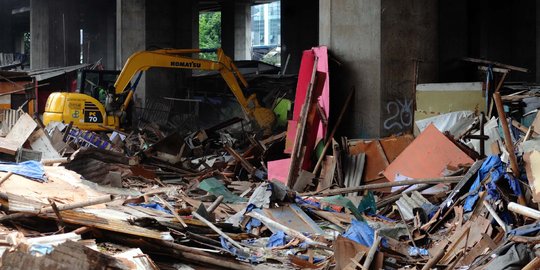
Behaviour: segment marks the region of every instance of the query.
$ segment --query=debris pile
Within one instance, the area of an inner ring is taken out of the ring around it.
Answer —
[[[192,269],[201,267],[220,269],[454,269],[536,269],[540,267],[536,246],[540,241],[540,212],[536,203],[540,202],[540,131],[540,114],[526,106],[520,115],[513,113],[518,103],[531,103],[538,98],[535,89],[514,86],[497,89],[487,108],[493,107],[487,114],[466,110],[444,113],[416,120],[417,133],[369,140],[334,137],[351,99],[352,91],[336,115],[329,115],[329,81],[326,47],[304,51],[292,116],[287,129],[264,137],[242,130],[243,119],[234,118],[212,127],[186,134],[145,129],[129,132],[114,130],[104,133],[79,130],[71,124],[51,123],[45,128],[39,120],[21,112],[15,124],[6,127],[6,136],[0,138],[0,197],[2,214],[0,218],[1,265],[7,269],[84,269]]]

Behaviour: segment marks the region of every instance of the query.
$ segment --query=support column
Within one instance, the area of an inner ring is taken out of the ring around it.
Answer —
[[[343,65],[339,72],[331,74],[332,89],[333,97],[337,97],[331,101],[342,105],[348,92],[353,86],[356,90],[353,100],[350,104],[351,117],[345,117],[341,125],[343,135],[353,138],[370,137],[378,137],[381,124],[381,112],[380,108],[381,96],[381,53],[380,49],[381,43],[381,0],[319,0],[320,10],[319,35],[320,45],[327,45],[330,50]],[[339,108],[331,104],[331,108]]]
[[[0,53],[12,53],[15,51],[13,35],[12,26],[12,16],[11,12],[12,8],[10,1],[0,1]]]
[[[171,0],[154,0],[150,1],[140,0],[117,0],[117,69],[121,69],[129,56],[138,51],[160,48],[176,48],[183,49],[196,47],[198,43],[198,0],[188,0],[179,1]],[[142,107],[147,98],[158,100],[164,97],[175,97],[182,94],[184,77],[192,75],[190,70],[167,69],[151,69],[146,71],[137,88],[134,100],[136,106]]]
[[[159,0],[157,5],[153,0],[146,5],[146,41],[147,47],[152,46],[156,48],[168,48],[189,49],[198,43],[198,1],[192,0],[185,0],[181,1],[171,0]],[[168,69],[152,69],[147,72],[147,78],[146,87],[149,91],[146,96],[158,100],[164,97],[181,97],[185,91],[185,78],[191,76],[191,70]]]
[[[225,53],[237,60],[251,60],[251,1],[228,1],[222,3],[221,15],[222,21],[221,23],[222,37],[221,43]]]
[[[536,33],[536,77],[536,82],[540,82],[540,2],[536,1],[536,13],[535,17]]]
[[[77,3],[69,0],[30,0],[31,9],[30,20],[31,24],[30,28],[31,34],[31,69],[35,69],[74,65],[80,63],[80,37],[79,33],[80,25],[80,15]]]
[[[30,50],[30,69],[39,69],[49,67],[48,55],[49,49],[49,41],[48,37],[49,31],[49,1],[39,0],[30,0],[30,31],[31,35]]]
[[[288,74],[297,74],[299,69],[302,53],[302,51],[309,49],[318,45],[319,41],[319,30],[317,26],[319,22],[319,2],[310,0],[281,0],[281,64],[283,69],[290,54],[288,66],[286,72]]]
[[[319,0],[320,17],[319,40],[321,45],[328,45],[331,51],[343,65],[338,72],[332,74],[333,90],[337,109],[343,102],[339,97],[345,97],[352,87],[356,89],[351,108],[352,115],[341,126],[343,135],[355,138],[369,138],[385,136],[396,133],[413,131],[413,104],[415,59],[421,59],[420,74],[423,82],[435,81],[437,74],[437,37],[436,33],[437,19],[437,1],[421,0],[402,1],[398,0]]]
[[[116,8],[115,3],[108,0],[95,0],[84,4],[85,5],[83,9],[84,21],[83,29],[84,33],[83,48],[83,56],[84,62],[93,63],[100,60],[105,69],[114,69],[115,37],[115,12]]]
[[[424,0],[411,0],[407,1],[397,0],[382,0],[381,9],[381,101],[380,105],[381,117],[380,136],[388,136],[403,132],[408,132],[412,133],[414,125],[415,77],[418,76],[418,83],[429,83],[438,82],[438,1]]]
[[[129,56],[138,51],[145,50],[146,46],[146,23],[145,0],[116,0],[116,69],[121,70]],[[133,101],[136,106],[140,106],[144,104],[146,91],[145,86],[145,75],[143,75],[136,90]]]

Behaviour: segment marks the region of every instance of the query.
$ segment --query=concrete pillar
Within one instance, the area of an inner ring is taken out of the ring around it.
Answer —
[[[116,69],[121,70],[129,56],[138,51],[145,50],[146,46],[146,23],[145,0],[116,0]],[[134,96],[134,103],[138,106],[144,104],[145,96],[145,75],[143,75],[140,81]]]
[[[12,27],[12,18],[11,9],[12,11],[11,1],[0,1],[0,53],[12,53],[15,51],[13,34]]]
[[[147,47],[152,46],[156,48],[172,48],[187,49],[191,48],[198,43],[198,1],[192,0],[177,1],[175,0],[154,0],[151,4],[147,4],[146,9],[146,41]],[[191,70],[165,69],[152,69],[147,72],[146,88],[152,90],[145,96],[160,100],[163,97],[173,97],[182,96],[183,91],[186,87],[184,78],[191,76]]]
[[[310,0],[281,0],[281,64],[283,69],[290,54],[288,66],[286,72],[288,74],[293,74],[298,73],[302,54],[302,51],[318,45],[319,41],[319,30],[317,26],[319,22],[319,2]]]
[[[117,58],[116,65],[117,69],[121,69],[129,56],[138,51],[160,48],[189,48],[198,47],[198,1],[194,0],[175,1],[171,0],[155,0],[151,1],[139,0],[117,0],[117,19],[116,54]],[[162,69],[150,69],[143,75],[135,94],[135,106],[142,106],[147,98],[158,99],[165,97],[174,97],[181,92],[183,78],[191,74],[190,70]]]
[[[236,60],[251,60],[251,1],[240,1],[227,1],[222,3],[221,16],[222,21],[221,24],[222,38],[221,43],[225,53]]]
[[[438,29],[437,25],[438,19],[438,1],[424,0],[411,0],[407,1],[397,0],[382,0],[381,12],[382,16],[381,31],[381,124],[380,133],[383,137],[402,132],[412,132],[414,124],[415,77],[418,77],[418,83],[430,83],[438,81]]]
[[[80,15],[77,2],[68,0],[30,0],[31,9],[30,18],[31,46],[31,69],[38,69],[43,68],[74,65],[80,63],[80,36],[79,32],[80,26]]]
[[[439,78],[440,82],[457,82],[476,81],[470,74],[476,74],[476,67],[462,60],[463,57],[470,56],[469,49],[470,37],[469,24],[470,20],[468,7],[469,1],[465,0],[440,0],[439,3],[439,64]]]
[[[540,2],[536,0],[536,14],[535,18],[536,24],[535,22],[536,30],[536,82],[540,82]]]
[[[333,90],[336,106],[343,103],[343,99],[351,88],[355,87],[355,94],[351,109],[351,114],[341,126],[343,135],[355,138],[369,138],[385,136],[400,132],[408,132],[412,130],[413,124],[415,60],[420,59],[419,74],[422,82],[436,81],[437,72],[437,2],[428,0],[319,0],[319,39],[321,45],[328,45],[331,51],[343,65],[338,72],[332,74]]]
[[[105,69],[114,69],[115,67],[114,59],[115,49],[115,13],[116,7],[115,3],[108,0],[97,0],[89,2],[85,2],[83,10],[84,20],[82,27],[84,32],[83,49],[83,58],[85,63],[93,63],[100,60]]]

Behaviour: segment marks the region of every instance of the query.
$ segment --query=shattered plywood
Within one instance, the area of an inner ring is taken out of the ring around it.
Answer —
[[[17,151],[26,141],[30,135],[35,129],[37,127],[37,123],[26,113],[21,115],[19,119],[16,123],[12,128],[5,138],[0,138],[0,152],[5,153],[11,155],[15,155]]]
[[[42,129],[39,129],[34,132],[31,135],[28,139],[32,149],[38,151],[42,152],[42,159],[56,159],[61,158],[61,156],[54,147],[51,142],[49,138]]]
[[[42,256],[36,256],[17,250],[13,252],[5,252],[2,258],[2,269],[17,270],[37,269],[60,270],[66,270],[77,269],[81,270],[102,269],[119,269],[126,270],[131,269],[124,265],[120,260],[89,248],[81,244],[72,241],[68,241],[56,247],[50,254]]]
[[[15,195],[22,196],[33,201],[48,204],[49,198],[61,203],[71,203],[85,201],[105,195],[102,193],[98,192],[90,187],[83,184],[79,174],[61,167],[54,167],[44,166],[45,174],[49,180],[45,183],[40,183],[18,175],[13,175],[0,186],[0,192],[8,192]],[[0,173],[1,177],[7,173]]]
[[[30,115],[26,114],[21,115],[21,116],[17,122],[12,128],[5,138],[9,140],[16,141],[20,148],[26,141],[31,134],[36,128],[37,124]]]
[[[393,137],[376,140],[372,140],[350,141],[348,148],[350,155],[356,155],[360,153],[366,153],[366,159],[363,176],[363,182],[370,182],[378,180],[385,177],[381,174],[387,166],[397,158],[397,157],[415,138],[411,135],[402,135],[404,136]]]

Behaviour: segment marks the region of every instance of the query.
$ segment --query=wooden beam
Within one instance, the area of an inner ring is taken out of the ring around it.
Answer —
[[[335,195],[352,193],[361,191],[366,190],[371,190],[391,187],[400,186],[405,186],[419,184],[427,184],[450,183],[455,183],[459,182],[463,178],[460,176],[451,176],[449,177],[434,178],[422,179],[417,179],[398,181],[365,185],[354,187],[340,188],[334,189],[318,192],[311,192],[300,194],[303,196],[330,196]]]

